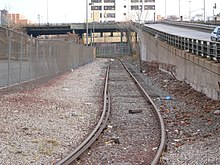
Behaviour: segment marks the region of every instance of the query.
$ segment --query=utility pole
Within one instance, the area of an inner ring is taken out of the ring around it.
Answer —
[[[94,37],[95,30],[94,25],[94,2],[93,5],[93,46],[94,44],[95,35]]]
[[[88,4],[91,6],[92,14],[92,21],[93,19],[92,26],[92,32],[91,41],[92,39],[91,45],[91,47],[93,43],[94,45],[94,30],[95,32],[94,23],[94,9],[95,11],[94,7],[94,3],[92,2]]]
[[[215,18],[214,19],[215,15],[214,11],[216,8],[216,3],[214,3],[213,10],[213,21]]]
[[[191,0],[189,0],[189,22],[191,19]]]
[[[48,12],[49,14],[48,10],[49,6],[48,8],[48,0],[47,1],[47,24],[49,24],[49,19]]]
[[[40,14],[38,14],[38,20],[40,26]]]
[[[86,46],[88,46],[88,0],[86,0]]]
[[[181,8],[180,0],[179,1],[179,20],[181,16],[180,12]]]
[[[204,2],[204,23],[206,20],[206,9],[205,0],[204,0],[203,4]]]
[[[167,16],[166,9],[166,0],[165,1],[165,20]]]

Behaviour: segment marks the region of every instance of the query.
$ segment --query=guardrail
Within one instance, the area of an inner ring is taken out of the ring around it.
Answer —
[[[142,29],[142,31],[144,31],[157,38],[164,42],[177,48],[193,54],[201,56],[209,59],[214,60],[218,62],[220,61],[220,42],[208,41],[201,40],[193,38],[184,37],[166,33],[146,26],[142,26],[135,24],[136,27],[141,27]]]
[[[202,24],[195,22],[188,22],[172,21],[162,21],[158,23],[160,23],[167,24],[175,26],[179,26],[188,28],[192,29],[196,29],[201,31],[210,32],[214,30],[214,28],[218,25],[214,25]]]

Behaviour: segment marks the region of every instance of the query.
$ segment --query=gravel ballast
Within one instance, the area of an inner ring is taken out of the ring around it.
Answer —
[[[85,138],[99,118],[100,112],[102,109],[102,90],[104,81],[107,59],[97,59],[95,62],[71,71],[62,75],[41,86],[34,89],[28,90],[2,95],[0,98],[0,149],[0,164],[8,165],[11,164],[17,165],[24,164],[53,164],[65,156],[77,146]]]
[[[97,59],[92,63],[67,73],[41,86],[34,89],[1,95],[0,100],[0,163],[6,165],[13,164],[17,165],[24,164],[51,164],[55,163],[66,155],[76,147],[88,134],[98,119],[102,108],[102,89],[104,81],[105,71],[108,61],[107,59]],[[171,74],[166,73],[158,69],[158,65],[154,63],[143,63],[142,68],[144,72],[140,74],[146,84],[152,86],[152,90],[156,92],[154,99],[162,114],[166,125],[167,140],[165,149],[161,159],[161,164],[170,165],[183,165],[181,164],[193,165],[220,164],[220,101],[212,100],[201,93],[194,90],[187,84],[179,81]],[[136,67],[136,61],[132,61],[134,67]],[[171,99],[166,99],[167,95]]]
[[[203,165],[212,164],[216,165],[220,164],[220,112],[220,100],[212,100],[201,93],[196,91],[186,83],[177,80],[172,73],[166,72],[159,69],[159,64],[152,62],[151,63],[143,62],[142,65],[143,72],[142,76],[147,84],[153,84],[152,88],[159,97],[154,98],[155,102],[159,108],[164,119],[167,136],[167,141],[164,153],[161,159],[161,164],[170,165]]]
[[[92,165],[96,164],[105,165],[109,164],[114,165],[141,165],[150,164],[154,157],[156,153],[158,147],[160,143],[160,128],[157,117],[155,115],[152,105],[145,99],[133,80],[127,72],[121,63],[117,60],[111,60],[109,75],[108,87],[108,91],[110,102],[110,107],[111,111],[109,119],[107,128],[103,132],[99,138],[93,145],[90,149],[85,152],[82,157],[78,160],[76,164],[87,165]]]

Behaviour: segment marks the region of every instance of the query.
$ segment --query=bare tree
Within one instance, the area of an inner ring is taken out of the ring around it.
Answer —
[[[126,22],[121,22],[117,25],[119,30],[122,32],[126,32],[127,39],[128,45],[129,43],[131,54],[132,52],[133,59],[136,59],[138,62],[138,68],[141,72],[141,60],[142,62],[141,55],[141,45],[142,29],[144,26],[144,24],[142,23],[138,23],[131,21],[124,21]]]

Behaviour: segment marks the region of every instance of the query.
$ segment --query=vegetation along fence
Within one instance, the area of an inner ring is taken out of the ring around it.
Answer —
[[[59,40],[45,39],[39,39],[28,36],[6,28],[0,27],[0,88],[6,88],[11,86],[15,84],[19,84],[46,77],[53,77],[60,73],[64,72],[70,69],[78,67],[91,62],[94,60],[94,54],[93,48],[75,44],[70,41]]]

